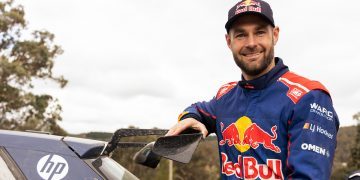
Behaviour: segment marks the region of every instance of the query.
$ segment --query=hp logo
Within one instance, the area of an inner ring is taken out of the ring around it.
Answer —
[[[60,180],[64,178],[67,174],[69,169],[67,161],[62,157],[58,155],[52,154],[50,154],[43,157],[38,161],[37,166],[37,171],[41,178],[43,178],[45,180]]]

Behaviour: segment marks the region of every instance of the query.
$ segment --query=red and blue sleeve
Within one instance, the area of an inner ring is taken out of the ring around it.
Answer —
[[[193,104],[185,109],[179,116],[178,120],[180,121],[187,118],[193,118],[197,120],[205,125],[210,135],[210,133],[212,133],[216,132],[216,111],[215,113],[217,101],[224,96],[229,92],[236,86],[238,82],[231,82],[221,86],[216,95],[216,96],[209,101],[206,101],[200,102]]]
[[[339,126],[339,120],[332,104],[332,101],[329,95],[325,92],[321,90],[313,90],[303,96],[301,100],[295,105],[290,119],[288,123],[288,150],[287,165],[288,169],[287,176],[290,179],[329,179],[331,174],[332,164],[335,152],[336,144],[336,137]]]
[[[215,107],[216,99],[215,97],[209,101],[198,102],[186,108],[179,116],[178,120],[180,121],[187,118],[193,118],[204,124],[210,134],[216,131],[216,124]]]

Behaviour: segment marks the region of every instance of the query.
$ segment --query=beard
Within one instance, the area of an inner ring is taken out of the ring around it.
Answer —
[[[274,57],[274,46],[272,46],[267,54],[264,50],[264,56],[263,58],[259,60],[259,64],[253,65],[248,64],[248,63],[239,56],[233,52],[233,57],[237,65],[242,71],[244,73],[251,76],[256,76],[260,74],[268,68],[268,67],[271,63]],[[254,49],[253,51],[255,51]]]

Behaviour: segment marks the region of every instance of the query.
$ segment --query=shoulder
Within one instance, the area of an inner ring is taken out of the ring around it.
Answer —
[[[239,82],[229,82],[229,83],[222,85],[218,91],[216,95],[216,100],[220,99],[223,96],[232,90],[238,83]]]
[[[288,87],[287,95],[292,101],[295,104],[305,95],[309,93],[310,91],[315,90],[319,90],[326,94],[330,96],[329,92],[324,85],[317,81],[311,80],[299,75],[289,71],[281,76],[279,79],[279,81]]]

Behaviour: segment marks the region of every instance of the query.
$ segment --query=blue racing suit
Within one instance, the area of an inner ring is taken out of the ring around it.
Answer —
[[[329,179],[336,146],[336,136],[339,126],[339,121],[333,106],[329,92],[321,83],[307,79],[289,71],[280,58],[275,58],[276,66],[270,71],[261,77],[248,81],[244,80],[230,83],[222,86],[215,97],[209,101],[196,103],[187,108],[179,115],[179,120],[192,117],[204,124],[209,132],[217,134],[220,160],[221,179]]]

